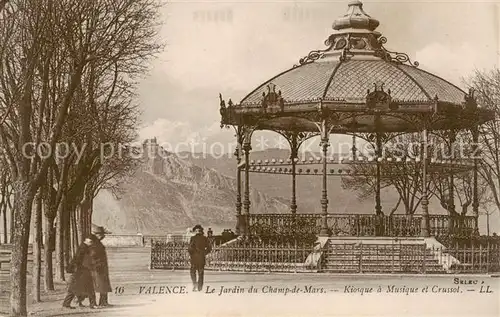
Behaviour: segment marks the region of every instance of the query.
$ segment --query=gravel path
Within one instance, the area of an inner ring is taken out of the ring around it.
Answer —
[[[408,316],[500,316],[499,300],[500,278],[485,276],[426,276],[364,275],[297,274],[258,274],[215,272],[206,272],[204,292],[191,292],[189,272],[160,270],[152,271],[148,269],[149,249],[110,249],[109,254],[111,281],[116,293],[110,294],[110,301],[114,306],[109,308],[94,310],[87,308],[69,310],[60,308],[64,294],[64,283],[56,284],[56,291],[42,295],[42,303],[28,305],[31,316],[142,316],[236,316],[395,316],[399,317]],[[0,274],[0,316],[8,311],[8,272],[4,268]],[[454,278],[460,278],[462,282],[474,282],[478,284],[455,284]],[[28,277],[28,287],[32,283]]]

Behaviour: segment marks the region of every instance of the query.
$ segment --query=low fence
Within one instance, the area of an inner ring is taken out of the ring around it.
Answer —
[[[498,245],[478,246],[457,246],[450,248],[430,246],[423,244],[404,244],[398,243],[378,245],[358,243],[326,244],[323,248],[319,267],[309,261],[312,254],[316,253],[312,243],[275,241],[263,241],[259,239],[243,239],[239,238],[222,245],[214,245],[213,251],[207,257],[206,270],[262,272],[309,272],[313,271],[363,273],[374,272],[397,273],[491,273],[500,271],[500,249]],[[172,241],[168,242],[151,240],[151,269],[186,269],[190,267],[187,242],[179,241]]]
[[[103,245],[109,247],[124,247],[145,246],[145,241],[143,235],[123,234],[108,234],[102,241]]]
[[[108,234],[102,241],[105,246],[114,247],[131,247],[138,246],[147,247],[151,246],[151,241],[162,242],[166,243],[169,242],[177,242],[188,243],[193,234],[177,234],[155,235],[129,234]],[[228,238],[227,236],[217,235],[212,236],[212,240],[216,241],[218,245],[223,243],[235,237]]]
[[[164,242],[189,242],[190,238],[193,235],[187,234],[168,234],[164,235],[145,235],[145,246],[151,246],[151,241]]]
[[[500,249],[498,245],[471,247],[457,246],[453,248],[434,246],[429,246],[425,244],[374,244],[353,243],[349,244],[331,244],[325,246],[322,262],[324,271],[335,272],[364,273],[370,272],[409,273],[492,273],[500,271]]]
[[[436,250],[442,259],[448,259],[450,262],[450,258],[457,259],[451,264],[450,271],[457,273],[481,273],[500,272],[500,247],[496,244],[483,247],[482,245],[476,246],[473,244],[470,246],[457,246],[448,248],[444,250],[440,248]]]
[[[310,243],[296,241],[292,242],[275,241],[271,242],[258,239],[235,239],[227,243],[219,245],[214,244],[212,251],[207,257],[206,266],[206,270],[235,271],[243,271],[258,272],[262,271],[281,272],[294,272],[314,270],[315,268],[305,264],[307,258],[313,250],[313,245]],[[169,242],[152,240],[151,243],[151,260],[150,265],[151,269],[188,269],[190,266],[187,242],[173,241]]]

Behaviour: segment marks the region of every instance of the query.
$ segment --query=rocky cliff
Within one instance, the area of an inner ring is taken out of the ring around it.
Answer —
[[[123,192],[119,197],[115,197],[107,190],[101,191],[95,199],[94,206],[93,222],[104,226],[114,233],[125,233],[162,234],[174,232],[181,232],[197,223],[201,224],[205,227],[212,227],[215,233],[224,228],[235,228],[236,183],[235,179],[222,174],[211,168],[197,166],[190,161],[181,159],[177,155],[165,152],[162,156],[162,168],[153,170],[148,167],[148,161],[121,185]],[[289,202],[285,199],[271,197],[253,188],[250,193],[252,212],[258,213],[270,213],[287,212]]]

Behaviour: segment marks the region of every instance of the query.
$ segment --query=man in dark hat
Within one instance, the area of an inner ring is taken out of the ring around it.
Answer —
[[[190,271],[191,278],[193,285],[193,291],[201,291],[203,287],[204,279],[205,256],[211,251],[211,244],[208,238],[204,236],[203,232],[203,228],[200,224],[192,228],[196,235],[191,237],[188,250],[190,257],[191,266]],[[198,280],[196,277],[196,273],[198,273]]]
[[[90,248],[90,254],[93,261],[93,268],[91,272],[95,293],[100,293],[98,306],[101,307],[110,306],[108,302],[108,292],[112,291],[109,278],[109,271],[106,250],[101,241],[105,236],[106,232],[102,226],[94,228],[93,233],[90,237],[92,244]],[[93,300],[95,303],[95,294]]]

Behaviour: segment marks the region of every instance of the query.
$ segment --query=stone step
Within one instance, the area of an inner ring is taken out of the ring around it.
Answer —
[[[395,250],[394,251],[390,250],[334,250],[326,250],[324,254],[343,255],[354,255],[358,256],[361,255],[374,256],[378,255],[385,256],[391,256],[412,257],[433,256],[434,256],[434,252],[402,252]]]
[[[382,267],[384,266],[367,266],[359,267],[329,266],[325,266],[321,269],[329,270],[342,271],[352,271],[357,272],[361,271],[382,272],[421,272],[425,271],[432,272],[447,272],[441,267],[425,267],[425,268],[417,266],[392,267],[390,266]]]
[[[430,256],[434,256],[434,254],[430,252],[422,253],[411,253],[389,252],[358,252],[354,251],[348,252],[339,252],[328,250],[323,254],[327,254],[343,256],[350,256],[348,255],[355,256],[378,256],[376,255],[385,256],[389,256],[410,257],[417,257]]]
[[[359,251],[366,252],[409,252],[407,253],[413,252],[411,253],[418,252],[431,252],[431,250],[429,250],[421,248],[394,248],[390,247],[384,248],[346,248],[342,247],[336,248],[328,247],[327,250],[331,250],[337,252],[354,252],[352,251],[361,252]]]
[[[398,250],[345,250],[326,250],[326,253],[339,254],[388,254],[409,255],[417,255],[430,254],[434,254],[431,252],[401,252]]]
[[[424,266],[416,265],[407,265],[397,266],[374,264],[364,264],[361,266],[361,270],[366,271],[366,270],[385,271],[409,271],[407,270],[416,271],[421,271],[425,269],[427,271],[445,271],[441,265],[428,265]],[[360,267],[359,265],[351,265],[333,264],[329,264],[323,265],[325,269],[345,271],[359,271]]]
[[[391,250],[424,250],[427,248],[421,247],[406,247],[408,246],[402,247],[393,247],[389,245],[390,246],[381,246],[377,247],[367,246],[363,245],[363,247],[358,247],[346,246],[348,247],[340,246],[326,246],[330,249],[339,250]]]
[[[349,263],[350,262],[357,263],[362,262],[385,263],[419,263],[423,262],[423,259],[402,259],[377,257],[373,257],[353,258],[329,256],[324,258],[329,262],[333,261]],[[439,261],[433,258],[428,258],[424,260],[427,263],[439,263]]]
[[[365,244],[382,245],[382,244],[389,245],[393,244],[396,245],[400,245],[409,244],[413,245],[418,244],[425,244],[425,238],[419,237],[386,237],[364,236],[335,236],[329,238],[328,242],[332,244],[360,244],[367,245]]]
[[[381,242],[373,241],[365,242],[361,240],[356,241],[352,241],[338,242],[330,240],[328,243],[329,245],[334,246],[358,247],[359,246],[367,247],[388,246],[392,246],[396,247],[407,246],[421,245],[425,244],[422,241],[408,242],[406,244],[400,243],[395,243],[391,241]]]
[[[430,253],[420,254],[411,254],[389,253],[368,253],[352,252],[348,253],[340,252],[328,252],[324,252],[325,256],[351,257],[353,258],[362,256],[365,257],[372,257],[395,258],[400,259],[398,258],[405,259],[421,259],[425,258],[432,259],[434,258],[434,254]]]
[[[359,263],[365,264],[384,265],[392,265],[396,266],[403,265],[422,265],[422,262],[418,261],[393,261],[395,262],[390,261],[380,260],[364,259],[360,261],[358,260],[331,259],[327,258],[326,261],[327,264],[344,264],[348,265],[350,264],[355,265],[359,265]],[[438,261],[427,261],[426,260],[425,265],[440,265]]]
[[[303,263],[278,262],[247,262],[227,261],[223,261],[213,260],[208,262],[209,265],[232,265],[239,266],[237,265],[244,266],[305,266],[305,264]]]
[[[362,245],[342,245],[337,244],[335,245],[329,244],[328,247],[332,249],[383,249],[407,249],[414,248],[413,245],[411,247],[398,245],[368,245],[370,244]]]
[[[331,250],[358,250],[375,251],[379,250],[384,251],[384,250],[391,251],[406,251],[404,250],[413,251],[422,251],[426,250],[425,248],[421,247],[393,247],[389,246],[373,247],[365,247],[367,246],[359,247],[355,247],[347,246],[349,247],[339,246],[328,246],[327,248]]]
[[[376,242],[372,241],[368,243],[358,242],[360,243],[355,243],[349,242],[345,243],[331,242],[326,243],[330,246],[335,247],[356,247],[370,248],[385,247],[404,248],[421,247],[425,246],[425,243],[420,241],[416,242],[395,243],[389,242]]]
[[[427,274],[431,273],[440,274],[444,274],[447,272],[442,269],[438,270],[426,269],[424,272],[421,268],[416,269],[404,268],[395,270],[387,269],[366,269],[364,268],[360,271],[359,269],[355,269],[349,270],[351,269],[324,268],[320,271],[327,273],[383,273],[421,273],[425,272]]]

